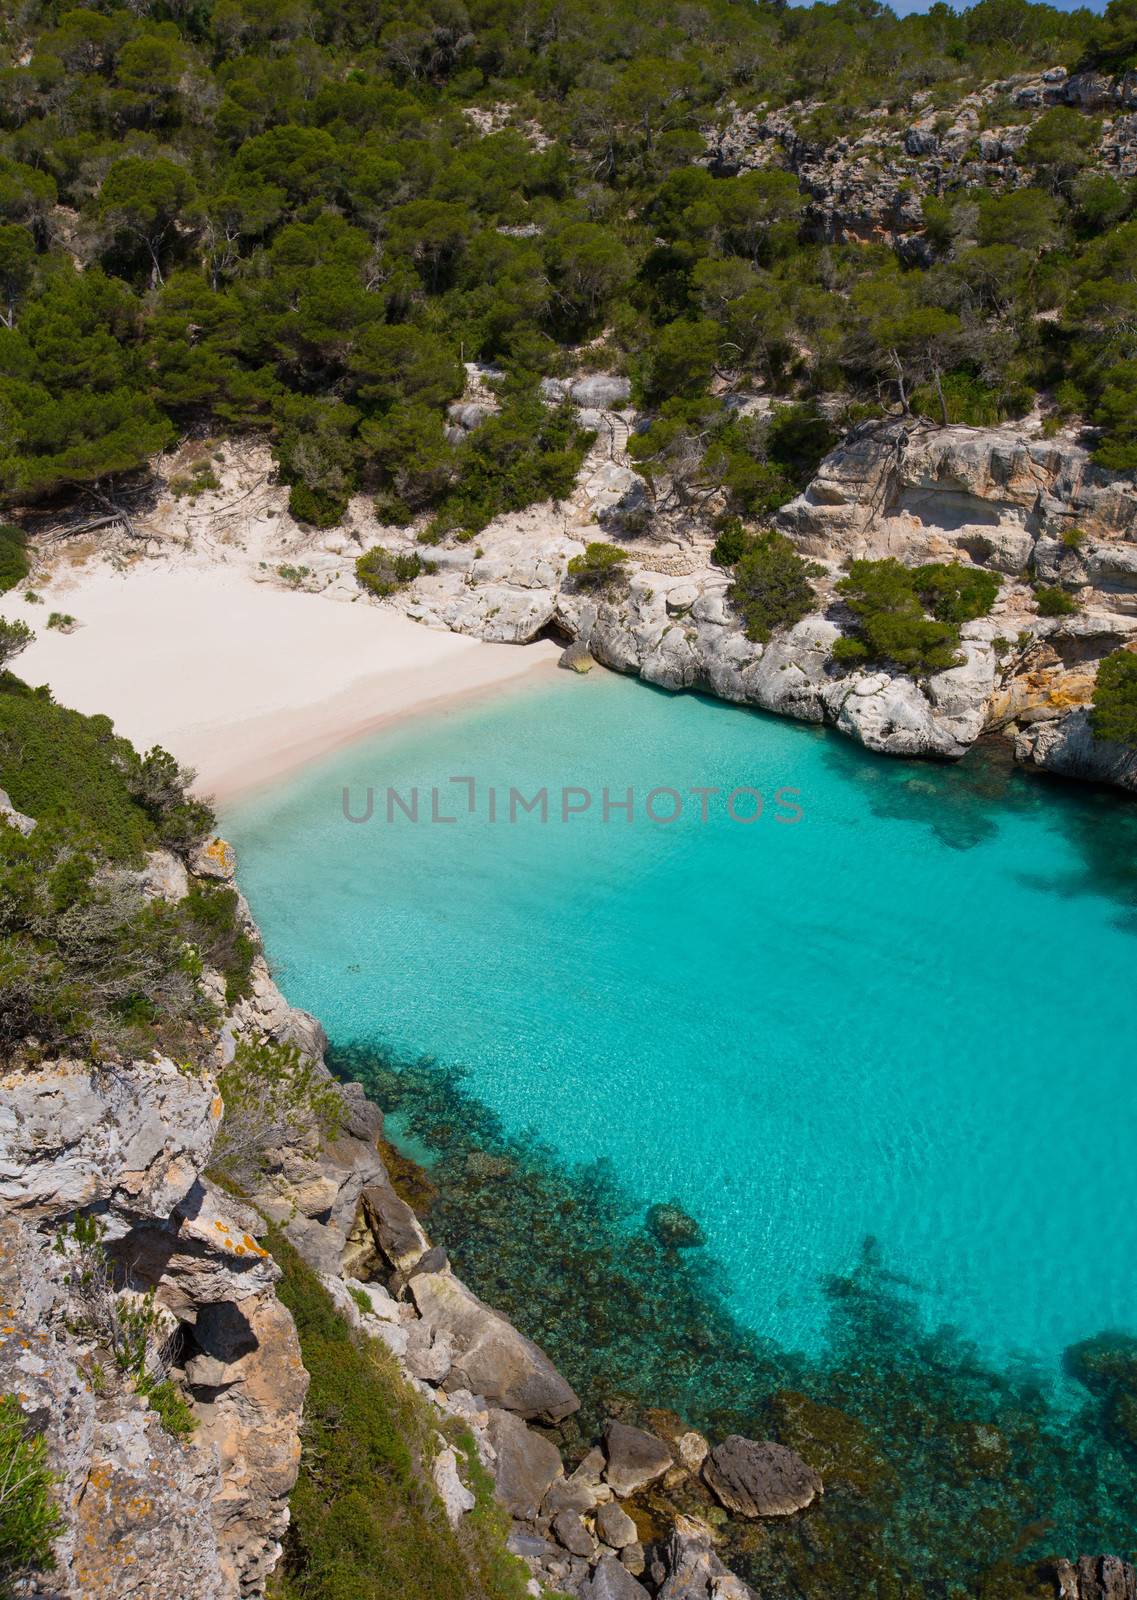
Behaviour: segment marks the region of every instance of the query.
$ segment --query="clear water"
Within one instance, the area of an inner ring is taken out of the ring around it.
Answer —
[[[423,720],[348,749],[223,818],[240,856],[242,880],[288,998],[319,1015],[333,1039],[467,1067],[467,1086],[514,1133],[532,1130],[572,1161],[608,1157],[637,1204],[676,1199],[702,1226],[736,1316],[782,1348],[819,1355],[828,1311],[821,1280],[854,1269],[871,1235],[889,1269],[912,1284],[927,1325],[952,1324],[995,1364],[1023,1355],[1054,1373],[1064,1346],[1107,1328],[1137,1328],[1137,1208],[1131,1202],[1137,1112],[1132,1027],[1136,941],[1133,811],[1122,801],[1021,777],[982,757],[950,770],[876,759],[828,733],[594,672]],[[767,809],[752,826],[731,821],[717,798],[702,823],[694,798],[671,826],[647,821],[642,800],[654,786],[761,789]],[[507,820],[510,784],[528,795],[547,785],[554,815]],[[420,821],[385,816],[385,789],[422,790]],[[593,790],[593,810],[562,824],[556,813],[563,784]],[[600,815],[602,788],[636,792],[636,819]],[[774,789],[800,790],[801,821],[779,823]],[[344,785],[359,815],[369,784],[376,792],[373,820],[353,825],[342,815]],[[474,814],[451,774],[477,778]],[[434,785],[453,824],[428,822]],[[488,785],[498,790],[498,821],[488,820]]]

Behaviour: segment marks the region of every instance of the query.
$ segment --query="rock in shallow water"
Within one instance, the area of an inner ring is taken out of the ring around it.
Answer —
[[[647,1213],[647,1225],[659,1243],[672,1248],[692,1248],[702,1246],[705,1242],[705,1236],[697,1221],[682,1209],[675,1200],[651,1206]]]
[[[753,1441],[738,1435],[731,1435],[711,1451],[703,1467],[704,1478],[716,1497],[727,1510],[748,1518],[789,1515],[809,1506],[823,1488],[820,1477],[795,1451],[771,1441]]]
[[[605,1429],[604,1446],[607,1458],[606,1480],[618,1496],[624,1497],[663,1475],[672,1466],[672,1456],[667,1446],[651,1433],[610,1420]]]

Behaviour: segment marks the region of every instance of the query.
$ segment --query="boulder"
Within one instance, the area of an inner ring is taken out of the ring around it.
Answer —
[[[456,1526],[463,1516],[474,1508],[477,1499],[461,1480],[458,1472],[456,1451],[439,1434],[438,1439],[443,1446],[433,1460],[431,1469],[434,1482],[451,1526]]]
[[[533,1521],[550,1487],[564,1473],[559,1451],[551,1442],[527,1427],[521,1419],[509,1412],[494,1408],[489,1414],[487,1436],[496,1456],[494,1471],[497,1498],[513,1517],[523,1521]]]
[[[588,1530],[578,1512],[571,1510],[565,1510],[558,1513],[553,1520],[553,1531],[559,1543],[572,1554],[584,1559],[591,1559],[596,1550],[596,1541]]]
[[[390,1185],[371,1184],[363,1189],[361,1197],[364,1216],[376,1245],[394,1270],[407,1272],[424,1256],[430,1243],[410,1206],[398,1196]]]
[[[575,672],[579,674],[585,674],[592,670],[596,663],[587,646],[582,641],[574,640],[562,652],[558,660],[558,666]]]
[[[598,1534],[605,1544],[618,1551],[638,1541],[638,1532],[635,1521],[614,1501],[599,1507],[596,1514],[596,1526]]]
[[[232,847],[220,837],[213,837],[197,847],[190,857],[190,870],[194,876],[227,882],[232,882],[236,871],[236,858]]]
[[[506,1319],[482,1303],[460,1280],[447,1271],[415,1274],[408,1287],[422,1318],[434,1328],[448,1334],[455,1355],[446,1387],[468,1389],[485,1397],[491,1404],[526,1417],[557,1423],[578,1409],[581,1401],[538,1346],[518,1332]]]
[[[616,409],[627,404],[631,394],[631,385],[627,378],[611,375],[595,374],[573,381],[568,392],[573,402],[579,407],[600,410]]]
[[[614,1421],[608,1421],[604,1434],[604,1445],[607,1461],[605,1476],[608,1483],[618,1496],[625,1497],[663,1475],[674,1463],[669,1447],[651,1433]]]
[[[582,1600],[648,1600],[648,1592],[630,1573],[617,1556],[605,1555],[597,1563],[588,1586],[583,1592]]]
[[[747,1518],[790,1515],[809,1506],[823,1488],[820,1477],[796,1452],[773,1441],[754,1441],[732,1434],[711,1451],[703,1465],[703,1476],[715,1496],[728,1511]]]

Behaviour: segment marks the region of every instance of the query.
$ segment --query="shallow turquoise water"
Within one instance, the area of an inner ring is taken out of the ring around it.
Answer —
[[[223,818],[240,856],[242,880],[289,999],[319,1014],[333,1039],[467,1066],[469,1087],[514,1133],[532,1128],[570,1159],[612,1158],[624,1186],[645,1205],[674,1197],[701,1222],[739,1318],[780,1345],[816,1355],[824,1333],[823,1277],[853,1269],[870,1234],[889,1269],[914,1283],[929,1324],[952,1323],[998,1362],[1017,1352],[1054,1366],[1064,1346],[1106,1328],[1137,1328],[1137,1208],[1130,1203],[1137,1107],[1133,1084],[1134,814],[1123,802],[1011,774],[983,759],[950,770],[872,758],[831,734],[594,672],[426,719],[343,752]],[[761,789],[767,809],[751,826],[730,821],[721,797],[665,826],[644,818],[643,799],[654,786]],[[508,787],[550,790],[552,815],[508,817]],[[557,812],[563,784],[593,790],[593,810],[562,823]],[[387,786],[421,790],[419,822],[385,812]],[[600,816],[602,788],[636,791],[636,819]],[[801,821],[780,823],[772,794],[781,785],[800,790]],[[354,825],[343,818],[343,786],[357,815],[375,788],[373,820]],[[431,786],[456,823],[429,823]],[[478,779],[473,815],[466,787],[447,782],[456,773]],[[488,820],[488,786],[498,791],[498,821]]]

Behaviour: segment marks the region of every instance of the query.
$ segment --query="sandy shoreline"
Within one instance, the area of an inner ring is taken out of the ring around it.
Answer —
[[[558,656],[556,644],[498,645],[424,627],[385,607],[292,591],[259,582],[242,565],[141,561],[122,572],[104,563],[68,569],[34,582],[43,604],[24,601],[25,584],[0,599],[0,615],[25,620],[36,632],[36,642],[13,663],[18,674],[32,684],[47,683],[59,701],[87,713],[104,713],[141,749],[158,742],[198,771],[197,789],[227,804],[390,722],[550,673]],[[82,625],[71,635],[46,628],[51,611],[72,613]]]

